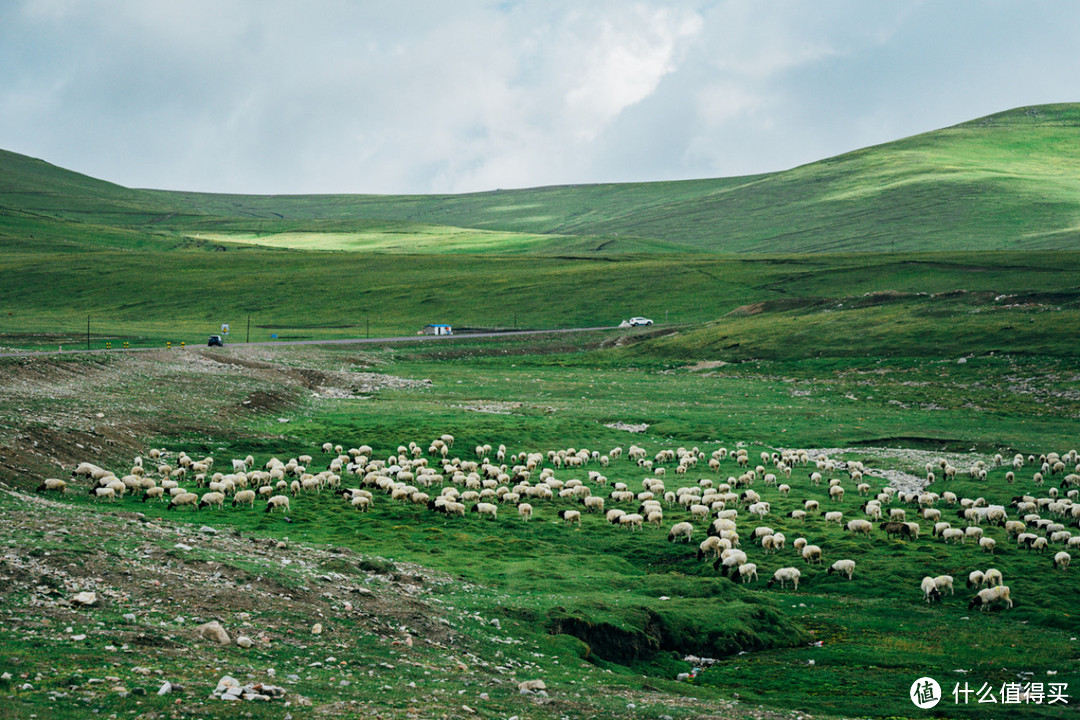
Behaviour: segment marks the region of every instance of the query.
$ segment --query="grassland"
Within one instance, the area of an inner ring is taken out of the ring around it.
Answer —
[[[314,452],[324,440],[370,444],[382,455],[411,440],[423,444],[444,431],[454,432],[463,458],[477,442],[506,443],[509,451],[639,444],[650,450],[696,445],[704,451],[746,443],[752,454],[779,447],[837,448],[832,457],[862,460],[873,467],[921,475],[923,463],[945,457],[962,469],[958,480],[933,488],[1005,503],[1015,494],[1048,490],[1031,484],[1027,466],[1014,486],[1003,481],[1006,468],[993,468],[986,483],[968,479],[963,468],[991,454],[1070,449],[1080,427],[1080,375],[1072,358],[980,354],[959,365],[954,359],[837,357],[789,360],[775,347],[775,358],[707,365],[672,360],[662,338],[622,344],[602,332],[589,339],[592,350],[575,349],[565,338],[521,338],[363,349],[352,347],[202,350],[123,357],[41,359],[5,362],[0,415],[5,461],[28,472],[5,472],[6,481],[25,488],[58,462],[114,457],[118,463],[151,445],[227,459],[252,452],[258,460]],[[801,524],[784,515],[808,497],[828,501],[798,468],[790,500],[755,485],[774,506],[766,522],[792,539],[802,535],[824,547],[827,561],[850,556],[860,564],[852,582],[803,566],[790,549],[770,558],[744,541],[764,576],[780,565],[800,565],[810,580],[797,591],[735,586],[694,556],[695,545],[667,544],[664,530],[630,534],[587,515],[580,531],[558,522],[556,510],[581,506],[568,500],[537,504],[537,519],[523,524],[504,506],[499,521],[452,520],[378,496],[374,510],[360,516],[334,496],[299,496],[289,519],[243,510],[186,515],[134,500],[104,507],[74,493],[67,501],[81,512],[139,511],[166,521],[192,524],[362,553],[369,571],[416,564],[455,580],[434,590],[434,598],[465,614],[500,620],[500,633],[523,643],[497,648],[518,662],[530,662],[558,701],[575,703],[573,713],[631,717],[624,696],[656,717],[742,716],[760,703],[778,710],[837,716],[917,717],[905,694],[914,678],[929,674],[951,691],[953,681],[995,684],[1020,680],[1080,683],[1075,575],[1051,572],[1048,556],[1017,550],[998,527],[985,530],[1000,541],[994,558],[971,546],[947,546],[925,533],[918,541],[855,538],[816,516]],[[953,573],[960,585],[968,570],[994,565],[1004,572],[1018,607],[1001,613],[968,612],[963,588],[938,607],[924,604],[917,583],[926,574]],[[334,691],[319,673],[292,689],[323,706],[362,696],[385,713],[405,712],[409,690],[379,691],[384,683]],[[476,679],[492,698],[487,714],[550,717],[556,709],[517,707],[487,670]],[[336,652],[351,664],[398,662],[376,643]],[[704,469],[667,477],[671,487],[738,472],[729,459],[716,475]],[[605,471],[610,480],[639,484],[642,470],[622,459]],[[671,678],[694,667],[685,654],[718,658],[687,685]],[[1066,717],[1068,709],[1033,705],[1014,708],[1016,717]],[[981,717],[982,706],[959,707],[946,698],[949,717]],[[41,707],[45,692],[20,694],[21,713]],[[286,667],[297,652],[291,640],[269,664]],[[844,517],[858,517],[860,500],[849,486]],[[649,424],[639,436],[606,426],[616,422]],[[229,650],[214,666],[248,663],[238,650]],[[572,682],[585,682],[595,702],[574,699]],[[205,686],[211,673],[188,671],[188,683]],[[57,669],[59,686],[69,668],[86,665],[74,660]],[[122,711],[129,705],[114,696],[106,706]],[[479,628],[472,642],[492,646]],[[38,657],[18,643],[15,654]],[[669,508],[665,528],[680,515]],[[281,623],[269,612],[259,622]],[[875,490],[889,481],[872,477]]]
[[[931,488],[1005,504],[1017,493],[1048,494],[1027,465],[1010,486],[996,465],[983,483],[965,472],[978,459],[1073,449],[1080,430],[1080,263],[1075,172],[1077,105],[1018,110],[769,176],[675,183],[549,188],[448,197],[249,197],[131,190],[8,153],[0,156],[0,342],[5,348],[68,349],[90,342],[174,350],[0,360],[0,508],[9,530],[0,575],[0,664],[15,677],[0,684],[0,717],[85,717],[87,712],[187,718],[223,712],[202,699],[226,671],[267,680],[266,667],[289,669],[292,717],[628,717],[665,718],[796,716],[922,717],[905,695],[916,677],[935,676],[948,693],[939,711],[950,717],[985,717],[984,706],[952,703],[952,683],[1064,682],[1080,694],[1076,574],[1051,570],[1049,557],[1020,550],[996,527],[997,555],[923,536],[918,541],[855,538],[816,515],[799,524],[786,513],[826,494],[796,468],[789,498],[755,484],[773,505],[769,526],[822,545],[827,560],[856,558],[855,580],[841,580],[785,551],[769,557],[745,540],[762,581],[737,587],[655,528],[632,534],[587,515],[580,529],[560,524],[555,512],[581,506],[567,499],[539,504],[534,522],[521,522],[504,506],[498,522],[447,518],[383,497],[363,516],[331,495],[300,495],[286,519],[258,511],[174,512],[129,498],[114,504],[91,502],[83,486],[53,506],[25,494],[44,477],[64,475],[86,458],[119,471],[151,446],[228,458],[312,455],[324,441],[373,445],[378,457],[451,431],[464,458],[477,443],[507,444],[509,452],[643,445],[651,455],[664,448],[819,448],[880,470],[872,487],[923,475],[925,463],[945,457],[961,469],[958,479]],[[478,328],[604,327],[639,313],[658,321],[651,329],[375,346],[255,347],[234,342],[406,335],[433,321]],[[1007,612],[967,612],[965,590],[927,607],[917,586],[921,577],[992,566],[1002,569],[1018,606]],[[255,652],[206,646],[174,617],[180,613],[267,635]],[[60,600],[86,582],[109,589],[111,602],[87,618]],[[194,691],[166,702],[138,672],[151,647],[154,667]],[[797,592],[762,587],[780,565],[800,565],[808,578]],[[1009,717],[1068,718],[1072,704],[1009,706]],[[667,474],[669,488],[739,474],[729,459],[718,473]],[[605,471],[637,489],[647,472],[623,459]],[[234,331],[225,350],[195,348],[224,321]],[[88,680],[98,675],[151,692],[131,697]],[[519,695],[516,682],[542,676],[549,697]],[[369,608],[343,588],[363,584],[378,590]],[[860,516],[853,484],[837,471],[848,490],[844,519]],[[198,526],[217,528],[220,543],[199,542]],[[281,717],[281,706],[252,707],[253,717]],[[91,638],[84,648],[68,639],[76,628]],[[260,593],[257,607],[243,597],[246,583]],[[317,620],[329,628],[321,639],[306,630]],[[673,678],[701,666],[691,683]],[[665,528],[685,513],[671,507]],[[648,427],[631,435],[619,423]]]
[[[315,233],[320,247],[356,248],[356,234],[393,233],[409,223],[448,227],[442,234],[459,235],[465,229],[524,234],[507,248],[548,254],[641,252],[776,253],[1049,250],[1074,248],[1080,231],[1080,189],[1073,168],[1080,153],[1078,104],[1065,104],[1016,109],[952,127],[768,175],[660,183],[555,187],[449,196],[231,196],[126,189],[10,153],[0,154],[0,231],[5,245],[31,234],[56,241],[161,248],[207,244],[204,235],[281,245],[309,245]],[[430,231],[415,233],[416,253],[430,250]],[[542,241],[541,235],[578,236],[580,242]],[[460,250],[476,252],[477,233]],[[394,241],[394,252],[408,249]]]

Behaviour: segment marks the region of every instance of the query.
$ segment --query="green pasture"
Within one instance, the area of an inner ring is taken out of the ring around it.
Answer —
[[[223,323],[230,323],[232,342],[281,340],[410,336],[431,322],[447,322],[460,329],[543,329],[612,326],[633,315],[651,316],[657,326],[680,331],[649,351],[694,360],[784,356],[959,355],[982,349],[1071,356],[1070,328],[1075,328],[1080,273],[1075,253],[983,253],[904,255],[825,255],[764,257],[634,254],[594,257],[413,255],[246,249],[217,252],[152,253],[111,250],[72,253],[21,251],[0,255],[0,346],[19,347],[85,346],[88,314],[92,349],[128,341],[134,346],[164,346],[166,342],[200,344]]]
[[[9,152],[0,152],[0,239],[5,245],[25,243],[143,248],[220,247],[216,239],[260,239],[263,244],[409,252],[476,252],[502,241],[506,252],[607,254],[624,252],[795,253],[983,251],[993,250],[1048,251],[1074,248],[1080,232],[1080,182],[1073,171],[1080,148],[1075,129],[1080,123],[1080,104],[1063,104],[1022,108],[779,172],[757,176],[668,182],[565,186],[440,196],[244,196],[128,189]],[[407,224],[422,224],[423,231],[396,236]],[[492,236],[466,230],[512,234]]]

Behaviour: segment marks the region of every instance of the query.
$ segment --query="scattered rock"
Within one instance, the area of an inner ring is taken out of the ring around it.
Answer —
[[[275,698],[283,697],[286,693],[285,689],[277,686],[261,683],[251,683],[241,686],[237,680],[230,676],[224,676],[219,682],[211,696],[225,701],[254,700],[268,701]]]
[[[241,647],[246,649],[252,647],[253,643],[252,639],[246,636],[238,636],[236,640],[236,644]]]
[[[311,633],[317,635],[321,634],[323,631],[323,627],[321,623],[315,623],[311,629]]]
[[[162,685],[157,692],[157,695],[162,696],[172,693],[175,687],[169,681],[165,681]]]
[[[71,603],[76,606],[80,606],[91,607],[97,605],[98,601],[96,593],[89,591],[85,591],[77,594],[71,599]]]
[[[208,526],[203,526],[198,529],[200,533],[212,535],[216,535],[218,532],[215,528]]]
[[[196,629],[201,637],[221,644],[226,645],[231,643],[231,639],[221,624],[217,621],[212,621],[199,625]]]
[[[174,548],[184,551],[189,551],[193,549],[193,547],[189,545],[182,543],[178,543],[174,545]]]

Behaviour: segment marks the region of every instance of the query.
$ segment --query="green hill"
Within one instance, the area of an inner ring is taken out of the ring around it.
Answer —
[[[807,253],[948,250],[1068,249],[1080,239],[1080,177],[1073,171],[1080,159],[1080,103],[1018,109],[780,172],[750,177],[666,182],[551,187],[457,195],[405,196],[241,196],[126,189],[11,153],[0,152],[0,230],[5,247],[32,235],[94,245],[185,247],[237,242],[306,249],[345,249],[384,252],[554,253],[689,252]]]

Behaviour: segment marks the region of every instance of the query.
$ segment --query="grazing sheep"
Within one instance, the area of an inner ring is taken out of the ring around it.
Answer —
[[[584,505],[587,512],[591,512],[596,511],[601,513],[604,509],[604,498],[600,496],[593,496],[589,495],[582,498],[582,502]]]
[[[941,533],[941,537],[944,539],[945,543],[949,543],[953,541],[957,541],[963,545],[965,541],[965,535],[964,531],[958,528],[946,528]]]
[[[827,574],[831,574],[834,572],[847,577],[851,581],[856,564],[854,560],[846,559],[842,559],[834,562],[830,567]]]
[[[921,588],[924,595],[924,599],[928,603],[941,600],[941,594],[933,577],[925,576],[921,582]]]
[[[265,511],[266,513],[270,513],[280,508],[286,511],[290,511],[290,506],[289,497],[286,495],[275,495],[268,499]]]
[[[857,534],[863,534],[868,536],[871,534],[873,527],[872,523],[864,519],[856,519],[848,522],[845,526],[845,530]]]
[[[676,538],[685,538],[685,542],[689,543],[693,533],[693,525],[688,522],[681,522],[675,524],[671,529],[668,536],[668,542],[674,542]]]
[[[1003,584],[1003,577],[1000,571],[993,568],[991,568],[984,572],[984,585],[989,586],[999,585]]]
[[[1071,560],[1071,556],[1068,552],[1060,551],[1054,555],[1053,562],[1053,567],[1063,570],[1067,570]]]
[[[531,520],[533,511],[532,505],[528,503],[521,503],[517,506],[519,518],[526,521]]]
[[[557,517],[559,517],[569,524],[576,523],[580,529],[581,523],[581,512],[576,510],[560,510]]]
[[[953,586],[954,578],[950,575],[940,575],[933,578],[938,591],[943,594],[947,590],[950,595],[954,594],[954,584]]]
[[[730,573],[729,578],[734,582],[740,580],[744,583],[748,583],[752,580],[756,581],[758,577],[756,564],[747,562],[736,566]]]
[[[826,523],[830,522],[834,522],[838,524],[842,524],[843,514],[842,512],[834,511],[823,513]]]
[[[801,576],[800,571],[794,567],[786,567],[777,569],[774,573],[773,578],[767,583],[767,587],[771,587],[775,583],[779,583],[782,589],[786,587],[787,583],[791,583],[794,590],[798,589],[799,580]]]
[[[983,572],[979,570],[974,570],[969,573],[967,583],[967,587],[976,589],[981,588],[985,581],[985,577]]]
[[[813,563],[820,564],[822,563],[822,551],[820,546],[811,544],[804,547],[801,552],[803,559],[809,564]]]
[[[913,537],[911,525],[915,523],[911,523],[888,521],[882,521],[878,526],[886,532],[887,537],[891,537],[896,534],[902,538],[918,538],[916,533]]]
[[[164,499],[165,488],[159,486],[155,486],[146,489],[142,500],[144,503],[151,499]]]
[[[972,599],[969,604],[968,609],[972,609],[976,607],[983,611],[988,610],[991,604],[1002,603],[1009,609],[1013,608],[1013,603],[1011,599],[1009,587],[1002,585],[998,585],[981,589]]]
[[[617,509],[613,509],[606,512],[606,521],[610,524],[618,524],[622,516],[626,514],[625,510]]]
[[[471,511],[478,514],[480,516],[486,516],[492,520],[497,520],[497,505],[491,503],[481,502],[472,506]]]
[[[721,552],[719,557],[714,561],[713,566],[714,570],[721,570],[722,576],[728,576],[733,569],[747,562],[747,556],[743,551],[735,549],[726,549]]]
[[[207,507],[212,505],[220,509],[222,508],[225,497],[224,493],[220,492],[208,492],[203,495],[198,505],[198,508]]]
[[[628,513],[619,518],[620,525],[626,527],[631,531],[635,529],[642,531],[644,519],[642,515],[637,513]]]
[[[177,507],[184,506],[190,506],[197,510],[198,508],[199,497],[194,493],[184,491],[176,495],[174,495],[166,510],[171,510]]]
[[[709,536],[699,544],[699,548],[696,559],[701,560],[708,556],[718,558],[724,548],[722,539],[718,536]]]
[[[47,478],[36,488],[36,492],[55,491],[63,494],[66,492],[67,484],[64,480],[52,478]]]
[[[979,539],[979,546],[986,552],[993,554],[996,548],[996,542],[993,538],[987,537],[983,537]]]

